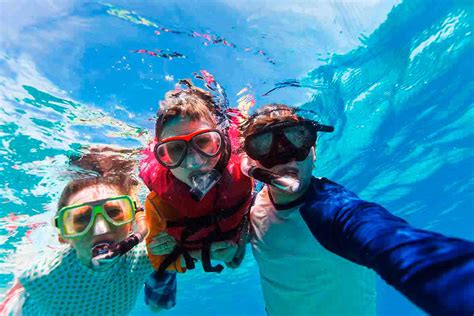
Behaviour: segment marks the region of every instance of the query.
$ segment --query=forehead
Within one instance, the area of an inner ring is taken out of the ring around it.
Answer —
[[[163,128],[161,135],[161,139],[168,138],[168,137],[184,135],[203,129],[216,128],[210,123],[205,121],[199,120],[192,120],[188,117],[176,117],[166,122]]]
[[[82,189],[78,191],[71,195],[67,203],[69,205],[80,204],[98,200],[105,199],[117,196],[122,195],[119,189],[114,186],[101,184],[96,185],[92,185],[88,187]]]
[[[252,121],[251,121],[247,130],[251,133],[259,131],[263,129],[266,129],[270,127],[288,124],[293,124],[302,121],[299,117],[287,111],[283,112],[285,114],[279,115],[275,115],[276,111],[266,115],[264,114],[255,116]]]

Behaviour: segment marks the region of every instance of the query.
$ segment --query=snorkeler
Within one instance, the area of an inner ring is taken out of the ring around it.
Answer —
[[[87,176],[71,181],[64,189],[59,200],[57,212],[54,221],[59,233],[59,239],[63,246],[55,251],[55,255],[33,262],[31,267],[20,275],[0,306],[0,315],[20,314],[31,315],[126,315],[131,312],[145,281],[153,270],[146,253],[145,243],[135,244],[148,234],[143,210],[137,204],[137,196],[138,182],[124,174],[115,176]],[[137,227],[137,231],[133,230],[132,223]]]
[[[229,267],[236,268],[243,260],[248,229],[247,217],[251,202],[252,180],[241,173],[240,158],[233,150],[238,145],[238,124],[234,124],[220,108],[210,93],[195,86],[188,80],[181,80],[182,86],[167,93],[164,101],[160,102],[160,110],[156,123],[155,140],[145,153],[145,157],[140,163],[140,176],[151,191],[146,200],[145,205],[150,232],[146,240],[151,262],[156,271],[145,284],[145,301],[152,309],[159,308],[163,301],[163,286],[158,286],[177,272],[184,272],[188,269],[193,269],[197,261],[201,261],[203,268],[206,272],[220,272],[223,268],[222,264],[212,265],[211,259],[223,262]]]
[[[271,184],[264,187],[257,195],[250,214],[252,236],[251,241],[253,253],[259,267],[264,299],[268,315],[375,315],[375,274],[367,269],[356,265],[327,251],[315,240],[303,219],[299,211],[304,193],[310,182],[315,153],[313,147],[318,131],[332,132],[332,127],[301,120],[284,106],[264,106],[260,115],[251,116],[243,127],[244,149],[249,158],[244,160],[242,164],[244,172],[263,182]]]
[[[357,264],[373,269],[387,282],[428,313],[435,315],[472,315],[474,311],[474,243],[411,227],[406,221],[391,214],[380,205],[364,201],[341,186],[325,178],[311,177],[315,156],[316,132],[331,132],[333,128],[303,118],[299,112],[285,105],[273,104],[265,106],[243,126],[244,148],[250,158],[243,169],[268,185],[258,194],[250,215],[253,231],[252,248],[260,269],[265,301],[270,315],[300,315],[334,313],[359,314],[362,310],[346,309],[356,303],[353,299],[366,300],[360,294],[350,292],[359,285],[356,281],[360,276],[352,267],[342,268],[334,258],[335,265],[322,270],[322,266],[333,259],[324,254],[316,240],[324,247],[334,253]],[[335,304],[341,306],[332,308],[325,304]],[[271,260],[277,257],[286,260]],[[337,284],[337,279],[342,277],[341,282]],[[289,264],[294,268],[288,269]]]

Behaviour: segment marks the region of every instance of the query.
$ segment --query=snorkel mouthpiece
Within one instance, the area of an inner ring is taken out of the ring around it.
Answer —
[[[289,193],[294,193],[298,191],[300,187],[300,181],[296,178],[292,176],[288,175],[279,175],[275,173],[261,168],[255,167],[251,167],[249,171],[249,175],[257,180],[262,182],[273,186],[281,190],[285,191]]]
[[[214,169],[209,172],[202,174],[197,174],[190,177],[191,182],[192,186],[191,185],[190,193],[192,197],[195,201],[201,201],[204,197],[217,183],[221,177],[221,173]]]
[[[143,207],[137,207],[135,217],[135,222],[137,231],[129,234],[127,238],[117,243],[105,242],[101,242],[95,245],[92,249],[92,258],[91,262],[94,267],[99,267],[108,263],[112,262],[119,256],[124,255],[131,250],[137,245],[143,241],[150,231],[146,222],[146,218]]]
[[[97,267],[104,263],[110,262],[112,260],[116,257],[125,254],[138,244],[144,239],[143,235],[137,232],[131,234],[125,239],[117,244],[101,243],[93,247],[92,252],[92,262],[93,266]]]
[[[255,179],[259,181],[273,186],[289,193],[293,193],[297,192],[300,188],[301,184],[297,178],[290,175],[279,175],[273,172],[260,168],[253,166],[248,163],[242,163],[241,168],[242,172],[246,175]],[[243,160],[248,162],[248,159]]]
[[[96,268],[111,262],[114,258],[120,254],[114,251],[114,247],[112,244],[108,243],[99,243],[92,248],[92,260],[91,260],[93,267],[97,267]]]
[[[102,243],[95,245],[92,249],[92,254],[93,258],[103,255],[111,251],[111,245],[108,243]]]
[[[270,184],[282,190],[286,191],[290,193],[294,193],[298,191],[300,187],[300,181],[297,179],[289,175],[279,176],[275,174],[271,174],[272,179]],[[259,169],[262,170],[264,169]]]

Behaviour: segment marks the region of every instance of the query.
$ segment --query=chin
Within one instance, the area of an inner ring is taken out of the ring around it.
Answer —
[[[305,191],[307,189],[311,182],[311,177],[304,179],[300,179],[301,183],[300,189],[301,191]]]

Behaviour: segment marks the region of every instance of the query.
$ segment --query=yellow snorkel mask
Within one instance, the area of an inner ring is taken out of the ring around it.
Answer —
[[[80,204],[66,206],[60,209],[54,220],[56,227],[60,230],[62,237],[67,239],[72,238],[77,238],[86,235],[93,226],[98,214],[101,214],[106,221],[115,226],[121,226],[133,222],[137,208],[135,202],[127,195],[114,197]]]

